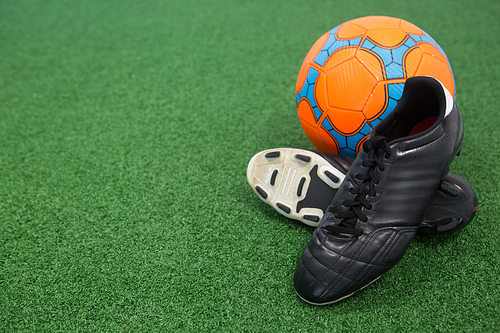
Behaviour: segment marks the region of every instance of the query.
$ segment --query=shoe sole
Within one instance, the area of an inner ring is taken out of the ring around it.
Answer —
[[[321,303],[317,303],[309,301],[305,299],[296,292],[297,296],[303,301],[309,304],[317,306],[324,306],[336,303],[341,301],[352,296],[359,291],[364,289],[376,282],[381,276],[379,276],[367,284],[353,292],[340,298],[329,302]]]
[[[247,169],[247,178],[250,185],[259,198],[274,208],[281,214],[289,218],[298,220],[309,226],[317,227],[320,222],[326,208],[330,205],[333,198],[345,177],[345,173],[337,169],[321,156],[301,149],[284,148],[263,151],[252,157]]]
[[[253,156],[248,165],[247,172],[247,178],[248,182],[258,197],[284,216],[301,222],[312,227],[318,226],[327,208],[331,203],[344,178],[347,171],[333,165],[322,156],[314,152],[302,149],[284,148],[263,151]],[[456,175],[450,174],[441,183],[432,199],[418,232],[426,234],[445,234],[457,231],[466,226],[474,217],[478,208],[478,201],[477,196],[470,184]]]
[[[423,220],[418,230],[419,233],[438,235],[446,234],[458,231],[465,227],[474,217],[478,209],[478,197],[470,184],[462,178],[452,174],[448,174],[446,178],[441,182],[430,203]]]

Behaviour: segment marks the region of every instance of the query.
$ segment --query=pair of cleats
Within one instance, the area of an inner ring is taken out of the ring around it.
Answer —
[[[352,158],[303,149],[285,148],[277,148],[263,151],[255,155],[248,164],[247,173],[247,178],[250,185],[259,198],[272,207],[278,212],[288,218],[299,221],[311,227],[317,227],[326,212],[352,163]],[[478,208],[477,196],[471,185],[464,179],[456,175],[449,173],[441,182],[434,193],[418,230],[422,234],[432,234],[436,235],[456,232],[466,226],[473,218]]]
[[[317,228],[297,264],[294,279],[295,290],[300,298],[311,304],[324,305],[340,301],[374,282],[401,259],[416,233],[427,234],[445,234],[455,232],[463,228],[473,219],[478,207],[477,197],[471,185],[461,177],[448,173],[449,165],[455,156],[459,154],[463,137],[463,123],[459,110],[450,94],[439,81],[429,77],[414,77],[406,81],[403,94],[394,111],[375,127],[355,159],[301,149],[283,148],[267,150],[256,154],[250,161],[247,171],[248,182],[259,197],[283,215]],[[422,127],[423,122],[431,125]]]

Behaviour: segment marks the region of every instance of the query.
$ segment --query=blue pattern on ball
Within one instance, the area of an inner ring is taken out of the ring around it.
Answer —
[[[409,49],[416,45],[416,44],[412,39],[408,38],[405,42],[397,48],[389,49],[378,46],[374,44],[368,39],[364,41],[361,47],[372,51],[378,55],[382,59],[384,67],[385,67],[386,79],[394,79],[405,78],[405,74],[402,66],[403,64],[403,59],[405,55]]]
[[[322,49],[316,57],[314,62],[321,66],[323,66],[329,56],[339,49],[346,46],[359,46],[361,41],[361,37],[348,40],[339,40],[335,37],[335,33],[336,33],[339,27],[338,26],[330,30],[330,34],[328,39]]]
[[[301,99],[305,97],[310,103],[313,110],[316,123],[322,115],[322,111],[318,107],[315,100],[314,95],[314,87],[319,71],[311,67],[307,76],[306,82],[300,91],[296,96],[296,106]]]
[[[359,141],[371,132],[372,128],[366,123],[360,131],[354,135],[350,136],[346,136],[340,133],[334,129],[329,120],[328,117],[325,117],[321,125],[324,128],[333,136],[339,145],[341,155],[351,157],[356,157],[356,147]]]

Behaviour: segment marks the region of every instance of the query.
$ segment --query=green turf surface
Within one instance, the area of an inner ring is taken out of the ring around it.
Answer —
[[[120,331],[363,332],[452,331],[483,332],[500,331],[500,154],[500,117],[497,110],[500,87],[500,2],[495,0],[425,1],[204,1],[3,1],[0,9],[0,331]],[[280,216],[256,197],[246,182],[246,165],[255,152],[274,147],[313,148],[301,130],[296,114],[294,88],[300,64],[313,42],[326,31],[347,20],[373,14],[401,17],[426,30],[445,49],[454,70],[458,103],[465,121],[465,138],[462,155],[454,161],[450,170],[471,182],[481,203],[475,220],[460,233],[435,237],[417,236],[402,261],[375,284],[344,301],[329,307],[314,307],[301,302],[295,294],[292,281],[295,263],[314,230]]]

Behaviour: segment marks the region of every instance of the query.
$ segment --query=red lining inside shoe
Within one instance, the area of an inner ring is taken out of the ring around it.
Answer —
[[[434,124],[438,117],[431,117],[423,120],[415,126],[412,130],[409,135],[414,135],[422,132],[429,128]]]

